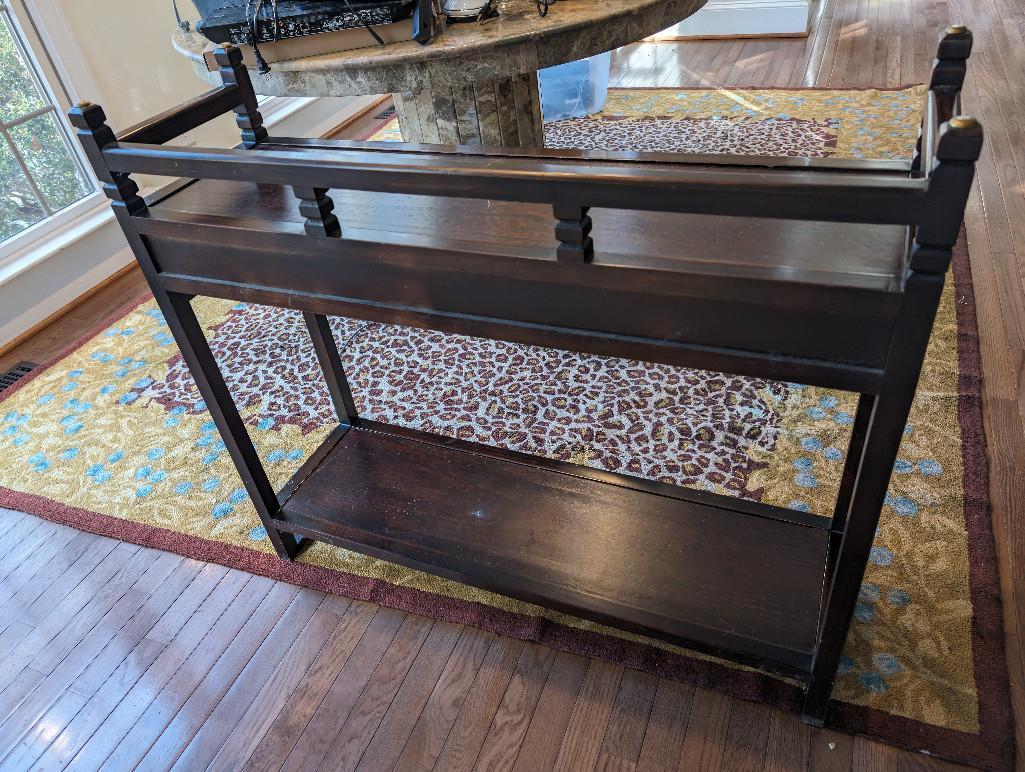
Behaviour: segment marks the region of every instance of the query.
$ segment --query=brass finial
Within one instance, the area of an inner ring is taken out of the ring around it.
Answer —
[[[960,35],[964,34],[968,32],[967,26],[960,24],[956,24],[950,26],[946,28],[945,33],[952,35]]]
[[[976,129],[980,126],[978,122],[974,117],[960,115],[951,118],[948,123],[951,128],[958,130],[969,130]]]

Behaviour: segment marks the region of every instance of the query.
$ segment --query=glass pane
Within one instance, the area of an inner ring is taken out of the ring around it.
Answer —
[[[56,212],[83,198],[90,192],[90,187],[72,154],[54,113],[49,111],[9,130],[15,144],[26,163],[34,181],[45,197],[50,208]]]
[[[45,218],[46,214],[33,192],[6,141],[0,138],[0,243]]]
[[[6,12],[2,12],[3,21],[0,25],[0,120],[8,122],[44,106],[44,102],[14,39]]]

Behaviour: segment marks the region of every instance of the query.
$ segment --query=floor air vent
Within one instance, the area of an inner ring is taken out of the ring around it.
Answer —
[[[12,386],[18,381],[34,370],[38,365],[28,362],[21,362],[9,371],[0,376],[0,393]]]

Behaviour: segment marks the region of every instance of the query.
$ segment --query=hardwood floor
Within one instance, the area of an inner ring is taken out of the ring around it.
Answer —
[[[921,770],[956,766],[852,736],[810,728],[791,715],[602,662],[312,591],[64,528],[18,513],[0,511],[9,549],[0,557],[0,769],[58,768],[70,762],[79,768],[269,769],[273,768],[450,769],[471,767],[524,769]],[[894,86],[924,80],[940,30],[961,19],[973,28],[977,42],[964,95],[965,111],[983,120],[988,141],[966,220],[981,333],[986,426],[1018,744],[1025,748],[1025,670],[1021,642],[1025,607],[1025,257],[1025,0],[827,0],[811,38],[637,44],[615,54],[612,86]],[[39,360],[142,289],[140,277],[132,273],[0,360],[0,372],[21,359]]]

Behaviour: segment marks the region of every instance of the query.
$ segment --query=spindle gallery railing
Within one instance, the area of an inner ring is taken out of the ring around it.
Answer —
[[[593,241],[590,235],[592,228],[592,222],[588,212],[590,207],[583,207],[555,204],[553,208],[554,215],[558,221],[555,233],[556,238],[559,242],[557,253],[557,259],[580,262],[591,262],[594,254],[594,248]]]
[[[72,121],[279,556],[291,560],[303,539],[316,539],[799,679],[807,685],[804,718],[821,724],[915,388],[983,138],[975,120],[951,116],[972,40],[968,30],[953,27],[944,38],[921,129],[920,154],[904,162],[816,160],[399,146],[268,138],[238,49],[216,52],[225,86],[116,138],[98,105],[83,104],[70,111]],[[860,399],[834,513],[826,517],[556,461],[369,420],[358,413],[326,314],[852,390]],[[189,302],[197,294],[301,310],[337,414],[338,426],[281,490],[274,491]],[[161,143],[227,110],[235,112],[245,147],[231,150],[165,147]],[[133,172],[195,179],[148,203],[139,197]],[[352,226],[373,216],[374,229]],[[628,255],[608,250],[627,242]]]

